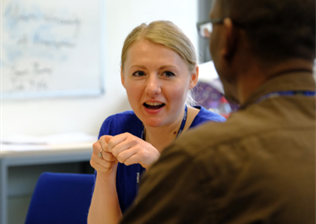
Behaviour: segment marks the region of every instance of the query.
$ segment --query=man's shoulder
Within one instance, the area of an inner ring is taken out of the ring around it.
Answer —
[[[254,141],[258,144],[270,144],[272,140],[275,139],[294,141],[290,136],[296,137],[296,141],[299,141],[298,136],[307,131],[315,133],[315,117],[310,116],[305,110],[295,109],[294,106],[290,107],[282,107],[277,103],[268,102],[261,105],[255,104],[244,110],[233,113],[231,117],[228,118],[226,122],[216,123],[218,122],[210,122],[191,129],[184,133],[174,142],[175,148],[178,148],[192,155],[197,155],[221,145],[233,145],[237,146],[241,142],[245,143],[250,141]],[[267,141],[268,134],[271,141]],[[311,142],[310,138],[303,138]],[[284,101],[287,99],[277,99]],[[290,108],[290,113],[288,110]]]
[[[197,127],[193,128],[182,134],[175,142],[175,144],[181,147],[185,148],[189,148],[195,146],[203,146],[198,148],[201,150],[204,148],[209,148],[216,145],[235,139],[241,138],[251,133],[250,131],[246,131],[256,122],[255,120],[251,126],[248,122],[242,121],[247,118],[241,113],[236,113],[230,118],[224,122],[207,122]],[[249,121],[249,116],[247,120]]]

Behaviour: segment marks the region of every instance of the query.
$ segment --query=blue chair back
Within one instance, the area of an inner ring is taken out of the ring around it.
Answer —
[[[80,174],[56,173],[44,172],[39,178],[33,194],[31,200],[26,219],[25,224],[87,224],[87,217],[92,195],[92,189],[94,185],[94,174]]]

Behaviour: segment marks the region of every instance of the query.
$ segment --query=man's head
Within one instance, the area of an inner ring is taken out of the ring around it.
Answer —
[[[228,73],[234,72],[226,69],[235,61],[235,57],[239,57],[239,62],[241,62],[244,56],[246,61],[245,51],[249,54],[263,65],[271,65],[293,59],[302,59],[312,62],[315,57],[315,0],[231,0],[213,0],[215,1],[210,15],[211,19],[226,18],[222,24],[214,24],[213,31],[211,37],[210,49],[216,67],[225,87],[226,81],[226,87],[225,91],[232,92],[230,85],[234,83],[236,77],[230,77]]]

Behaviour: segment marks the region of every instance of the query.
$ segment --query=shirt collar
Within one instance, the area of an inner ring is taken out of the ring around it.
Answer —
[[[266,82],[254,91],[248,98],[241,106],[240,109],[244,109],[250,105],[253,104],[261,97],[272,92],[281,91],[315,91],[316,87],[316,84],[314,79],[311,73],[307,72],[296,72],[294,73],[287,73],[274,77],[273,77]]]

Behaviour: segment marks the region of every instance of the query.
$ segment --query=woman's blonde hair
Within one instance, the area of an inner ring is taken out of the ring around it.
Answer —
[[[184,61],[187,66],[189,71],[193,72],[197,63],[197,59],[195,49],[192,43],[188,37],[173,23],[169,21],[155,21],[147,25],[144,23],[134,28],[132,32],[126,38],[122,49],[121,60],[122,71],[127,57],[127,52],[132,45],[134,43],[144,38],[152,42],[157,44],[161,44],[169,48],[178,54]],[[189,91],[187,99],[187,104],[192,105],[194,101]]]

